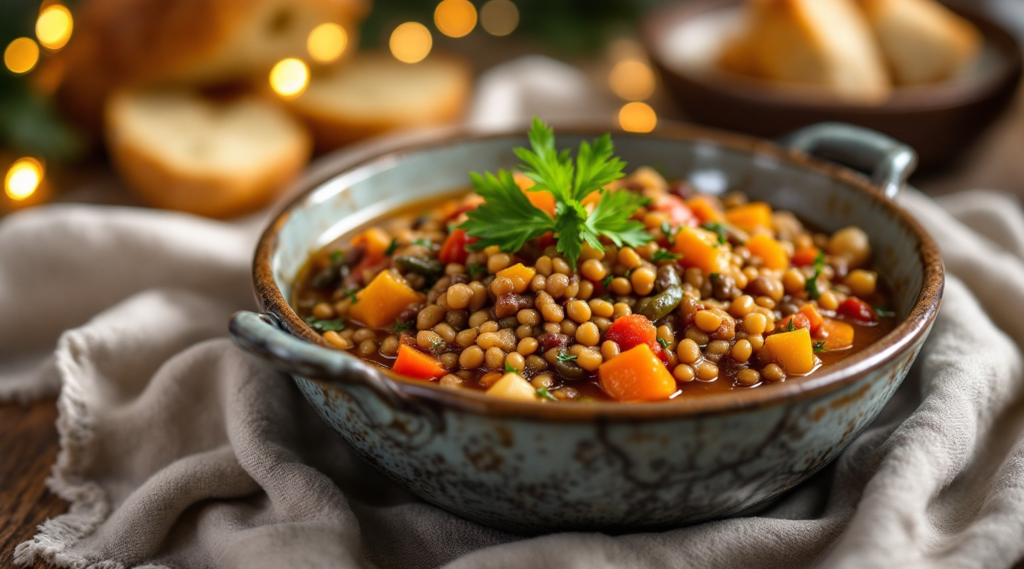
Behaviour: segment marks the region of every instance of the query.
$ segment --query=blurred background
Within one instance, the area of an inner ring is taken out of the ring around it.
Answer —
[[[382,133],[462,121],[471,113],[475,91],[489,72],[504,65],[505,76],[517,76],[511,61],[538,54],[572,69],[601,103],[606,122],[627,131],[647,132],[668,121],[685,120],[771,138],[818,120],[845,120],[885,131],[918,147],[926,181],[955,190],[955,168],[994,150],[980,142],[992,128],[1011,129],[1021,139],[1021,120],[1004,127],[1016,112],[1021,71],[1020,37],[1024,34],[1024,0],[965,1],[942,4],[932,0],[383,0],[5,0],[0,5],[0,175],[5,176],[0,215],[54,201],[91,201],[160,207],[225,219],[250,213],[266,205],[317,156]],[[560,86],[543,84],[546,75],[532,74],[539,97]]]

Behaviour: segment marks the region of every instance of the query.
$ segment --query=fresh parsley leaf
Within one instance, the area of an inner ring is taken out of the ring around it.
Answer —
[[[651,259],[656,262],[665,261],[674,261],[682,258],[682,255],[674,253],[670,251],[662,249],[659,249],[652,254]]]
[[[538,398],[542,399],[546,399],[554,401],[558,399],[551,395],[547,387],[542,387],[535,390]]]
[[[670,347],[670,343],[666,340],[664,338],[658,337],[657,340],[660,345],[665,349],[668,350]]]
[[[513,366],[507,363],[504,364],[505,373],[514,373],[518,374],[519,370]]]
[[[673,228],[667,221],[663,221],[660,226],[661,230],[666,236],[667,241],[670,245],[674,245],[676,240],[676,236],[680,228]]]
[[[606,289],[610,286],[611,283],[614,278],[614,275],[610,274],[608,274],[601,282],[603,287]]]
[[[827,350],[825,347],[825,340],[820,340],[822,341],[815,342],[813,345],[813,351],[816,352],[826,352]]]
[[[335,262],[339,260],[344,256],[344,254],[341,250],[330,251],[329,257],[330,261]]]
[[[441,339],[434,340],[431,344],[432,349],[438,349],[445,346],[445,342]]]
[[[353,289],[348,289],[342,292],[343,297],[348,298],[351,304],[356,304],[359,300],[357,294],[359,289],[351,288]]]
[[[826,259],[825,254],[819,251],[818,255],[816,257],[813,262],[813,267],[815,271],[816,276],[820,275],[824,268],[826,263]]]
[[[320,319],[313,316],[308,316],[303,320],[311,327],[319,332],[336,331],[334,332],[344,330],[345,326],[345,321],[343,318],[327,319]]]
[[[477,274],[486,274],[487,272],[486,268],[483,264],[479,263],[469,263],[466,267],[467,274],[471,276]]]
[[[602,236],[619,245],[641,246],[652,239],[643,224],[630,218],[635,211],[649,201],[638,193],[627,191],[608,192],[602,188],[610,182],[622,177],[625,164],[613,155],[613,146],[609,135],[603,135],[591,143],[582,142],[574,164],[568,150],[557,151],[553,129],[535,118],[528,135],[531,148],[514,148],[514,153],[522,162],[522,173],[536,183],[527,192],[547,192],[555,198],[555,213],[553,217],[533,206],[508,171],[500,170],[495,174],[470,173],[470,178],[477,192],[486,202],[467,214],[467,220],[459,226],[478,241],[472,246],[478,250],[494,245],[507,252],[517,252],[528,241],[551,231],[556,236],[556,248],[574,269],[584,242],[603,252]],[[601,201],[589,212],[582,202],[590,193],[601,191]]]
[[[396,251],[398,247],[398,243],[397,238],[393,238],[384,252],[384,256],[391,256]]]
[[[785,329],[786,332],[792,332],[796,330],[797,328],[793,321],[793,319],[790,319]]]
[[[563,352],[556,355],[557,360],[561,362],[573,361],[577,359],[577,356],[566,352]]]
[[[407,330],[411,328],[415,325],[415,321],[411,320],[404,322],[398,322],[397,319],[391,328],[396,332],[400,332],[404,330]]]
[[[701,227],[704,229],[710,231],[716,234],[718,239],[718,243],[723,244],[727,243],[727,237],[728,231],[725,225],[720,222],[708,222]]]
[[[819,252],[813,263],[814,272],[813,277],[805,281],[805,291],[810,299],[815,300],[819,299],[821,295],[818,284],[818,280],[825,266],[825,257],[823,253]]]
[[[426,238],[417,238],[412,241],[412,244],[417,245],[424,247],[428,249],[432,248],[433,242]]]

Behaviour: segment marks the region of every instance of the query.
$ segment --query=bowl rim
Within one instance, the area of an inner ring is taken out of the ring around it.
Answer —
[[[937,315],[944,287],[944,268],[938,246],[918,222],[887,197],[861,173],[763,139],[682,123],[666,122],[647,134],[628,133],[607,124],[556,122],[552,126],[561,135],[593,137],[610,131],[615,138],[657,138],[709,142],[753,156],[764,155],[826,176],[847,185],[890,212],[918,241],[916,249],[922,264],[922,287],[907,317],[881,339],[818,375],[752,389],[648,403],[606,402],[571,405],[556,405],[509,401],[488,396],[477,390],[452,390],[431,382],[406,378],[347,353],[340,352],[352,360],[352,373],[377,374],[403,399],[435,409],[452,408],[471,413],[557,422],[624,421],[643,421],[734,413],[750,409],[770,407],[819,396],[842,388],[891,363],[926,337]],[[425,150],[478,140],[525,137],[527,124],[510,128],[484,129],[462,125],[425,131],[408,136],[399,135],[325,157],[291,188],[295,197],[282,206],[259,237],[252,264],[254,292],[260,309],[274,315],[287,332],[333,352],[338,353],[297,315],[274,281],[271,263],[279,233],[293,210],[302,207],[316,190],[336,177],[384,162],[392,164],[406,156]],[[328,388],[332,382],[310,378]]]
[[[733,74],[713,68],[705,72],[688,71],[669,64],[664,58],[661,46],[670,29],[684,20],[692,19],[710,11],[740,4],[743,0],[693,0],[689,2],[662,5],[646,14],[641,22],[641,41],[648,55],[661,72],[682,80],[739,100],[777,109],[794,109],[864,116],[885,116],[900,113],[922,113],[960,107],[986,100],[1008,82],[1017,82],[1024,68],[1023,47],[1014,34],[979,10],[961,5],[941,4],[977,26],[985,41],[995,46],[1003,61],[998,67],[977,80],[943,83],[903,88],[896,87],[888,98],[876,103],[858,103],[825,96],[808,96],[782,89],[771,89],[774,83]]]

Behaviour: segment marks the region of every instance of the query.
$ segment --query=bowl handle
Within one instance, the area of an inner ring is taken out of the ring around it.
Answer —
[[[353,398],[376,428],[380,429],[402,446],[416,448],[423,446],[441,429],[440,416],[436,411],[409,398],[385,375],[356,359],[330,349],[307,342],[284,330],[273,314],[241,311],[233,315],[228,326],[234,343],[247,352],[259,357],[275,369],[292,375],[314,379],[334,385]]]
[[[807,126],[784,137],[781,142],[786,147],[848,166],[871,175],[872,180],[889,199],[895,199],[917,164],[917,153],[910,147],[876,131],[843,123],[829,122]]]

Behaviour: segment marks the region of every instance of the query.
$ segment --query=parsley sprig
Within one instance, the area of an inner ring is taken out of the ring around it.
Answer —
[[[639,246],[653,240],[642,223],[631,219],[632,214],[649,200],[632,191],[610,191],[603,189],[605,185],[622,177],[625,163],[613,156],[613,146],[609,135],[605,134],[590,143],[582,142],[574,162],[568,150],[557,151],[553,130],[536,117],[528,134],[531,148],[520,147],[513,150],[522,163],[520,167],[524,174],[536,184],[526,191],[550,193],[554,198],[556,206],[554,217],[535,207],[516,183],[511,173],[505,170],[486,174],[470,173],[471,180],[478,194],[485,199],[485,204],[467,213],[468,219],[460,225],[471,236],[479,239],[473,246],[477,250],[496,245],[505,252],[517,252],[528,241],[551,231],[556,237],[556,248],[574,268],[584,243],[601,251],[605,250],[599,238],[604,237],[619,246]],[[582,201],[593,192],[600,192],[600,201],[589,213]]]

